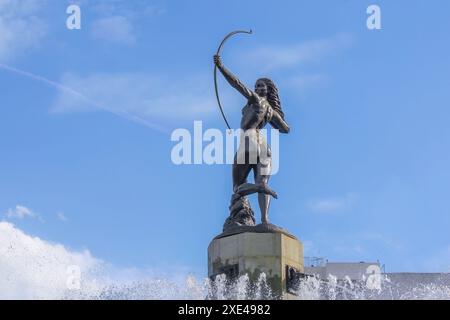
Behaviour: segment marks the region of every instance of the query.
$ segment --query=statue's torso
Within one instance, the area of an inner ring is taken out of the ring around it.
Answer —
[[[271,152],[264,135],[261,133],[260,129],[263,129],[267,123],[266,116],[267,111],[270,106],[269,102],[265,98],[255,97],[254,99],[248,100],[248,103],[243,107],[242,111],[241,128],[242,130],[240,142],[240,146],[238,152],[243,152],[247,153],[254,149],[257,153],[258,157],[270,157]],[[248,141],[245,144],[244,141]]]
[[[245,131],[251,129],[262,129],[267,123],[265,115],[270,105],[268,101],[265,98],[257,97],[256,98],[249,100],[242,110],[241,128]],[[264,115],[261,120],[257,119],[259,117],[255,116],[259,113],[263,113]]]

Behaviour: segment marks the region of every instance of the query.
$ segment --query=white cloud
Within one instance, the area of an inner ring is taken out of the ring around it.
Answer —
[[[37,214],[30,209],[24,206],[20,205],[16,205],[16,206],[17,207],[8,209],[6,213],[5,214],[7,218],[16,218],[20,219],[29,218],[37,218],[38,216]]]
[[[287,79],[284,81],[286,89],[291,89],[295,91],[295,93],[299,93],[298,97],[305,98],[306,94],[326,84],[330,81],[330,77],[326,75],[322,74],[308,74],[305,73],[285,78]]]
[[[353,193],[349,193],[342,197],[337,197],[320,199],[316,199],[309,201],[308,206],[311,210],[316,212],[323,213],[332,213],[339,212],[346,209],[350,209],[355,203],[357,199],[357,195]]]
[[[0,60],[5,61],[10,60],[16,56],[21,54],[27,50],[38,46],[46,34],[46,26],[42,19],[39,18],[37,14],[46,1],[32,0],[0,0]]]
[[[290,78],[290,85],[296,88],[301,88],[299,89],[304,90],[317,85],[325,82],[329,80],[328,76],[320,74],[301,74]]]
[[[143,14],[148,17],[157,16],[158,16],[162,15],[166,13],[166,9],[155,5],[149,5],[147,4],[142,11]]]
[[[267,45],[259,47],[246,53],[243,53],[241,57],[241,61],[245,61],[246,64],[257,68],[263,72],[273,71],[274,70],[299,66],[314,62],[319,62],[325,57],[350,44],[352,40],[349,35],[341,34],[328,39],[313,40],[304,42],[299,44],[285,45]]]
[[[66,108],[59,109],[60,104],[56,103],[56,107],[52,110],[56,112],[95,110],[103,110],[109,112],[126,119],[160,131],[165,132],[164,128],[159,125],[150,122],[135,114],[129,112],[123,108],[111,108],[101,103],[90,98],[75,90],[60,83],[51,80],[39,75],[28,72],[29,71],[22,70],[0,63],[0,68],[18,75],[32,79],[49,85],[57,90],[62,101],[60,101],[63,106],[69,106],[69,110],[64,109]],[[70,109],[70,105],[76,102],[76,106],[73,111]]]
[[[91,28],[91,33],[94,38],[98,40],[102,40],[108,42],[120,44],[131,45],[136,42],[136,38],[133,25],[131,21],[127,17],[121,16],[111,16],[109,17],[101,18],[93,22]]]
[[[119,12],[124,15],[131,18],[141,18],[158,16],[163,14],[167,11],[165,8],[159,5],[153,4],[149,4],[148,0],[135,0],[131,2],[128,0],[98,0],[92,4],[92,11],[99,15],[107,16],[111,16],[115,15]]]
[[[57,90],[57,96],[50,110],[55,113],[88,112],[101,110],[109,112],[126,119],[162,132],[167,132],[171,122],[179,126],[181,121],[190,122],[194,120],[203,119],[212,112],[216,110],[216,102],[214,98],[211,81],[207,78],[198,76],[187,78],[170,79],[166,77],[157,77],[146,74],[94,74],[84,77],[71,74],[64,75],[59,83],[41,76],[0,63],[0,68],[5,70],[49,85]],[[230,102],[231,95],[222,93],[222,100],[226,103]]]
[[[159,16],[165,13],[165,9],[154,4],[150,4],[146,1],[132,1],[118,0],[114,1],[108,0],[100,0],[94,3],[89,9],[99,17],[90,26],[91,35],[97,40],[113,43],[127,45],[133,45],[137,42],[138,33],[135,27],[142,20]]]
[[[70,74],[66,74],[61,81],[64,87],[68,87],[81,94],[75,95],[66,90],[60,90],[50,111],[57,113],[78,112],[86,112],[102,109],[121,115],[127,115],[152,124],[156,127],[160,127],[171,121],[202,119],[209,113],[216,111],[216,107],[210,82],[202,77],[195,77],[188,79],[181,79],[175,80],[167,78],[157,77],[146,74],[95,74],[85,77]],[[89,97],[88,100],[82,97]]]
[[[169,268],[170,280],[166,270],[162,271],[131,268],[117,268],[94,256],[87,250],[74,251],[59,243],[53,243],[28,235],[9,222],[0,222],[0,299],[136,299],[203,299],[207,288],[200,282],[188,274],[185,268]],[[81,271],[78,290],[74,285],[78,282],[73,280],[74,273],[70,272],[76,268]]]
[[[64,222],[68,221],[68,219],[64,213],[62,212],[58,212],[57,215],[57,219]]]

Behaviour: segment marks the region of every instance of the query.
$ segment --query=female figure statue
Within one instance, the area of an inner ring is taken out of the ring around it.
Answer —
[[[239,148],[234,160],[233,169],[233,194],[230,207],[230,216],[225,223],[224,230],[234,226],[255,226],[255,220],[252,209],[246,196],[253,193],[258,193],[258,201],[261,213],[261,223],[268,224],[268,214],[271,196],[277,197],[276,193],[268,188],[271,165],[271,151],[260,131],[269,123],[276,129],[283,133],[289,133],[289,127],[284,118],[284,114],[282,110],[277,88],[271,79],[265,78],[257,79],[254,91],[248,88],[224,66],[219,55],[214,55],[214,62],[229,84],[245,97],[247,102],[242,111],[241,127],[242,133]],[[255,184],[247,183],[247,178],[253,169]]]

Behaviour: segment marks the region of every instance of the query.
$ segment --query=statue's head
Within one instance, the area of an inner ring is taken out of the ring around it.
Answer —
[[[265,97],[272,107],[273,108],[284,118],[284,114],[281,109],[281,104],[277,87],[276,86],[272,80],[267,78],[261,78],[256,81],[255,86],[255,91],[259,96],[264,97]]]
[[[267,82],[265,78],[261,78],[263,79],[258,79],[255,84],[255,92],[261,97],[266,97],[268,93],[268,87]]]

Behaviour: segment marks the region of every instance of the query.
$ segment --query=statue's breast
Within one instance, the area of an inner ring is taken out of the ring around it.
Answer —
[[[242,114],[243,116],[247,114],[252,111],[252,104],[250,103],[246,104],[242,109]]]
[[[261,98],[255,101],[249,101],[242,109],[242,113],[241,128],[245,130],[252,128],[262,129],[266,125],[265,118],[263,115],[267,112],[267,108],[271,105],[264,99]]]
[[[265,109],[266,111],[269,105],[268,101],[264,98],[257,97],[256,99],[249,100],[247,104],[243,107],[242,112],[243,115],[247,113],[253,112],[255,113],[264,112]]]

